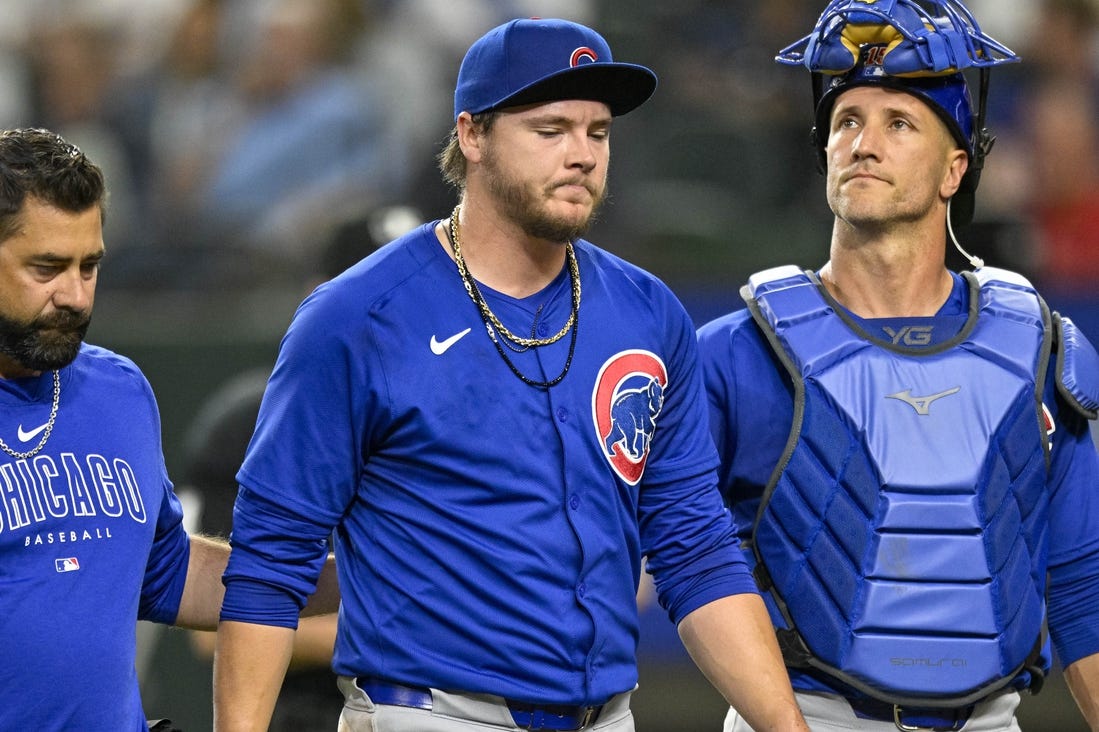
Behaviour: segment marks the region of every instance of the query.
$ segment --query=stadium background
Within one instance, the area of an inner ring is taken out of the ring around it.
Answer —
[[[772,0],[756,3],[697,0],[327,0],[5,0],[0,37],[0,125],[51,127],[82,147],[105,168],[112,191],[105,262],[89,340],[127,354],[143,368],[159,398],[168,471],[183,474],[183,436],[207,394],[244,369],[270,366],[291,313],[308,288],[411,222],[443,217],[453,204],[453,194],[440,183],[432,161],[449,126],[452,85],[461,54],[474,38],[503,19],[524,15],[561,16],[591,24],[605,33],[617,58],[650,65],[662,78],[652,101],[615,125],[610,202],[589,238],[659,274],[675,289],[699,324],[739,305],[738,285],[756,269],[791,262],[813,267],[824,263],[831,221],[808,142],[809,75],[771,62],[776,51],[809,31],[823,0]],[[1099,149],[1095,98],[1099,90],[1098,0],[973,0],[969,5],[987,31],[1024,56],[1024,65],[993,70],[989,125],[999,138],[984,173],[975,223],[960,234],[966,247],[993,265],[1018,268],[1037,282],[1053,307],[1069,314],[1099,343]],[[689,662],[663,612],[646,601],[641,649],[641,689],[634,700],[639,732],[718,730],[725,706]],[[189,731],[209,728],[209,669],[190,657],[184,633],[139,625],[142,676],[148,714],[173,718]],[[1041,695],[1026,699],[1020,714],[1024,729],[1063,732],[1084,729],[1056,672]]]

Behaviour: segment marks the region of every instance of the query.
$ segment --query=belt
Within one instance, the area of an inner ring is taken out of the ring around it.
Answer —
[[[911,707],[865,698],[848,698],[847,700],[856,716],[860,718],[894,723],[899,730],[932,730],[940,732],[947,732],[962,729],[974,710],[974,705],[954,709],[946,708]]]
[[[516,725],[523,730],[554,730],[560,732],[580,730],[595,722],[602,708],[598,706],[537,705],[509,700],[504,700]],[[403,685],[364,676],[356,678],[356,684],[376,704],[399,706],[428,710],[432,710],[432,697],[430,689]]]

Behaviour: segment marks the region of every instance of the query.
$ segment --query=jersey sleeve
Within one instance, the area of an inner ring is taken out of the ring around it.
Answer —
[[[1047,399],[1047,404],[1053,403],[1056,408],[1051,459],[1051,481],[1048,616],[1050,635],[1062,664],[1068,665],[1085,656],[1099,652],[1099,456],[1086,419],[1061,402]]]
[[[653,575],[659,600],[675,624],[700,606],[730,594],[756,593],[756,587],[736,542],[736,528],[722,501],[716,482],[717,455],[707,428],[708,421],[693,326],[684,312],[681,320],[669,329],[671,335],[669,381],[678,387],[668,389],[654,448],[654,463],[647,468],[640,495],[639,507],[642,548],[647,557],[647,569]]]
[[[730,325],[733,316],[726,316],[702,326],[698,332],[700,370],[702,375],[708,411],[708,422],[720,461],[720,486],[729,484],[728,469],[736,452],[736,427],[737,415],[736,404],[737,384],[733,345],[735,337]]]
[[[706,324],[698,330],[700,368],[703,376],[710,431],[720,457],[718,473],[719,488],[733,515],[741,540],[750,537],[762,493],[789,437],[793,416],[792,388],[785,370],[766,342],[747,310],[740,310]]]
[[[171,624],[175,621],[185,586],[189,556],[189,538],[182,524],[183,512],[179,501],[166,479],[164,487],[165,494],[157,520],[156,531],[143,582],[139,610],[139,619]]]
[[[237,478],[240,486],[234,510],[231,557],[224,577],[227,587],[225,608],[238,608],[233,619],[260,622],[267,610],[236,594],[235,580],[250,580],[283,590],[300,609],[313,590],[327,552],[327,539],[355,495],[372,428],[366,421],[377,401],[368,375],[372,362],[369,327],[366,314],[347,312],[356,306],[323,285],[300,306],[284,338],[259,411],[256,428]]]
[[[161,470],[160,482],[157,490],[160,499],[152,545],[150,549],[141,590],[138,619],[170,624],[175,621],[183,594],[189,558],[189,537],[183,525],[183,510],[180,502],[175,494],[164,463],[161,450],[160,464]],[[160,422],[159,413],[151,387],[134,365],[134,370],[140,380],[156,429],[156,435],[160,435]]]

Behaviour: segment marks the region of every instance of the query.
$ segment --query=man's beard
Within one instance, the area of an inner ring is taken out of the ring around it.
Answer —
[[[502,204],[505,212],[528,236],[554,242],[574,241],[586,233],[604,199],[605,191],[598,191],[589,183],[584,183],[593,199],[591,212],[581,220],[553,216],[546,211],[543,200],[527,186],[504,172],[490,147],[486,152],[483,162],[485,168],[488,188]],[[544,193],[548,195],[552,189],[545,189]]]
[[[51,317],[41,317],[27,323],[17,321],[0,314],[0,352],[17,362],[29,370],[40,371],[59,369],[69,364],[76,358],[90,323],[90,314],[65,310],[61,310]]]

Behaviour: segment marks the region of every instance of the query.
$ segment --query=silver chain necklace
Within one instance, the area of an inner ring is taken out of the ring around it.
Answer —
[[[0,449],[13,458],[21,460],[29,459],[37,454],[43,449],[51,434],[54,426],[59,405],[60,391],[61,393],[59,370],[54,370],[53,375],[53,390],[51,411],[42,436],[38,444],[32,450],[25,452],[17,452],[11,448],[0,438]]]

